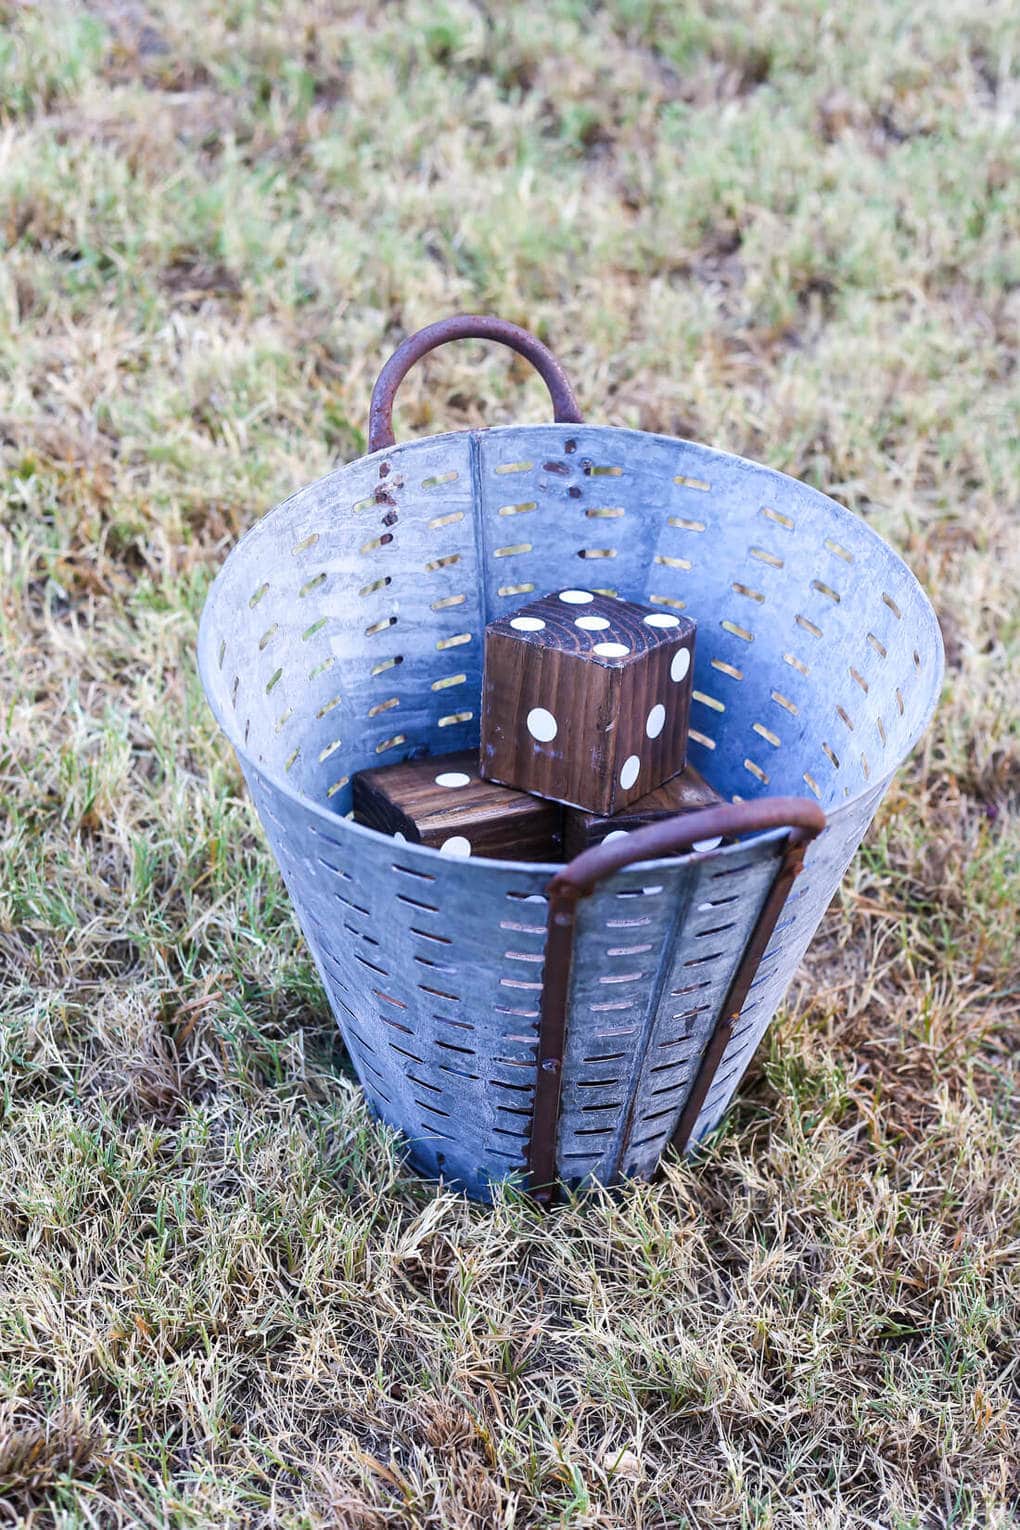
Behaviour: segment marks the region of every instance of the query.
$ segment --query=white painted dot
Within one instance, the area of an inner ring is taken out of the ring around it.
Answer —
[[[655,628],[671,628],[679,625],[680,621],[679,617],[670,614],[662,613],[652,613],[644,617],[645,624]]]
[[[656,704],[650,711],[647,718],[645,731],[648,739],[656,739],[662,732],[666,715],[664,705]]]
[[[605,835],[602,841],[604,844],[623,837],[627,837],[630,831],[622,830],[611,831]]]
[[[569,604],[574,604],[578,605],[591,603],[594,598],[593,594],[587,591],[572,589],[561,591],[559,596],[560,600]]]
[[[403,844],[407,844],[406,836],[400,831],[396,831],[393,836],[394,841]]]
[[[455,835],[446,839],[439,848],[441,854],[453,857],[464,858],[470,857],[472,850],[471,843],[465,836]]]
[[[678,649],[672,660],[670,668],[670,677],[675,682],[681,682],[687,675],[690,665],[690,650],[684,647]]]
[[[510,626],[516,631],[534,632],[543,631],[546,625],[544,620],[534,617],[519,616],[511,619]]]
[[[549,742],[555,738],[558,730],[558,725],[554,715],[545,708],[537,707],[530,710],[527,716],[526,723],[528,730],[535,739],[540,742]]]
[[[598,656],[610,658],[619,658],[627,656],[630,652],[629,646],[614,642],[603,642],[595,644],[592,651]]]
[[[600,631],[609,628],[610,622],[607,618],[595,615],[584,615],[575,619],[575,625],[582,630],[591,631]]]
[[[621,769],[619,779],[621,787],[625,790],[629,790],[636,782],[640,771],[640,758],[636,755],[632,755],[626,759]]]
[[[715,837],[693,842],[692,849],[701,852],[712,850],[718,847],[722,844],[722,836]]]
[[[469,785],[471,779],[468,774],[461,772],[443,772],[435,777],[435,784],[441,787],[453,789]]]

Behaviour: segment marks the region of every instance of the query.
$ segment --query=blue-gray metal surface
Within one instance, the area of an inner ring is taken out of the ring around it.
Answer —
[[[203,682],[216,717],[236,749],[371,1107],[410,1138],[415,1163],[484,1196],[491,1179],[522,1168],[532,1096],[550,867],[452,859],[380,836],[350,821],[350,776],[367,766],[477,745],[483,629],[491,618],[553,588],[579,585],[689,613],[699,622],[690,757],[723,796],[813,795],[829,815],[769,947],[696,1126],[695,1141],[718,1123],[891,779],[924,730],[940,690],[943,651],[932,607],[904,563],[863,522],[817,491],[764,467],[681,440],[607,427],[548,425],[446,435],[394,447],[340,468],[267,514],[231,552],[208,597],[198,645]],[[650,1174],[671,1132],[785,844],[776,833],[704,855],[647,864],[616,873],[581,904],[569,1007],[558,1168],[568,1182]]]

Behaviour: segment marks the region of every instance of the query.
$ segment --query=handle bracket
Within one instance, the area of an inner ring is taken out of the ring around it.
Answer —
[[[672,1138],[674,1147],[686,1147],[707,1093],[789,891],[801,867],[806,846],[825,828],[826,816],[818,804],[806,798],[779,797],[739,803],[723,803],[698,812],[678,815],[584,850],[552,878],[548,886],[548,910],[544,973],[539,1024],[538,1065],[528,1155],[529,1184],[535,1201],[548,1207],[554,1195],[563,1058],[565,1054],[576,909],[579,899],[590,895],[601,880],[623,867],[680,853],[700,840],[760,833],[777,827],[790,829],[780,868],[730,986],[722,1014]]]

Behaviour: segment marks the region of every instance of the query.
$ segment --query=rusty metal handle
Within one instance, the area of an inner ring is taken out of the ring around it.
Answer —
[[[807,843],[825,828],[825,814],[813,800],[795,797],[777,797],[748,802],[720,804],[702,811],[675,816],[584,850],[550,880],[544,977],[539,1025],[539,1043],[531,1131],[527,1154],[529,1185],[537,1202],[548,1206],[555,1192],[557,1138],[577,904],[603,877],[631,864],[676,853],[703,839],[755,833],[775,828],[791,829],[779,870],[729,990],[723,1010],[724,1019],[709,1044],[672,1141],[680,1149],[687,1144],[763,954],[770,939],[793,880],[799,872]]]
[[[461,339],[480,339],[496,341],[514,350],[532,363],[548,388],[556,422],[579,424],[582,418],[574,392],[559,362],[543,343],[526,330],[493,315],[455,315],[427,326],[407,338],[384,365],[375,384],[370,402],[368,448],[369,454],[393,445],[392,408],[397,389],[411,367],[431,350],[450,341]]]
[[[633,863],[663,857],[689,849],[694,842],[715,837],[732,837],[786,827],[797,831],[803,842],[812,839],[825,828],[826,815],[814,800],[797,797],[773,797],[738,803],[724,803],[696,812],[677,815],[628,833],[625,837],[586,848],[553,877],[547,888],[550,896],[584,897],[606,876]]]

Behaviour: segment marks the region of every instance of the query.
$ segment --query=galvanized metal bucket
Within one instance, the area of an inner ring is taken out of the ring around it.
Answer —
[[[665,1147],[693,1145],[717,1125],[890,781],[925,729],[939,694],[943,665],[939,627],[928,599],[898,556],[860,520],[823,494],[766,467],[680,439],[582,423],[570,387],[553,357],[532,335],[494,319],[467,315],[432,326],[406,341],[383,370],[372,398],[369,455],[331,473],[269,512],[233,550],[208,595],[198,640],[201,677],[214,714],[236,751],[371,1108],[407,1136],[414,1165],[485,1199],[493,1182],[513,1174],[547,1197],[552,1184],[651,1176]],[[477,746],[484,627],[494,617],[554,588],[580,584],[693,615],[699,624],[690,760],[730,802],[586,851],[567,867],[451,858],[379,835],[351,821],[351,776],[363,767]],[[412,362],[443,340],[473,336],[499,340],[532,359],[551,389],[556,423],[445,434],[394,446],[390,420],[394,390]],[[721,834],[740,838],[712,852],[683,854],[692,843]]]

